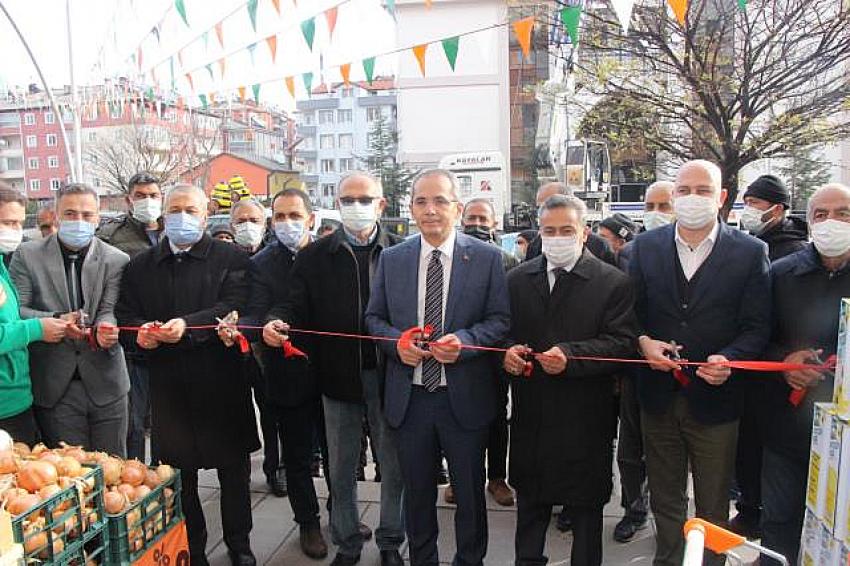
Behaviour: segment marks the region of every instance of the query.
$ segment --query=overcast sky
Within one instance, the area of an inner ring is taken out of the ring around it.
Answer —
[[[252,28],[244,0],[184,0],[190,27],[183,23],[173,6],[173,0],[70,0],[75,69],[78,84],[100,84],[105,77],[118,76],[131,70],[128,59],[141,43],[145,72],[154,66],[159,85],[170,86],[170,58],[174,55],[175,85],[184,95],[190,93],[184,72],[191,72],[197,93],[232,90],[244,85],[251,92],[250,85],[262,82],[261,99],[291,107],[282,77],[295,74],[300,96],[303,92],[302,72],[312,71],[317,76],[313,84],[318,86],[320,69],[324,68],[327,81],[339,80],[338,64],[352,61],[352,80],[363,79],[359,59],[396,48],[394,21],[382,8],[380,0],[348,0],[340,4],[336,28],[331,41],[322,11],[339,4],[341,0],[301,0],[296,7],[291,0],[280,0],[281,14],[277,14],[271,0],[259,0],[256,33]],[[65,0],[2,0],[29,43],[51,87],[70,83],[65,10]],[[0,87],[38,83],[38,77],[24,49],[5,17],[0,14]],[[317,14],[314,52],[307,48],[300,29],[301,21]],[[394,57],[378,59],[377,73],[393,73],[396,64]],[[224,20],[224,48],[220,46],[212,27],[235,10],[234,14]],[[274,34],[278,35],[277,56],[273,63],[265,38]],[[159,42],[149,30],[162,20]],[[225,73],[222,78],[217,60],[226,57]],[[257,41],[253,56],[244,47]],[[177,61],[176,54],[182,48],[183,67]],[[204,68],[210,62],[213,76]],[[205,42],[202,33],[209,31]]]

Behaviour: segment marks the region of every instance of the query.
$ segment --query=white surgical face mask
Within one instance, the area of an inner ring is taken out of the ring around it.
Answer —
[[[149,224],[155,222],[160,218],[162,211],[162,203],[161,199],[147,198],[143,198],[133,201],[132,212],[133,217],[145,224]]]
[[[21,230],[12,229],[3,227],[4,228],[0,228],[0,253],[10,253],[15,251],[19,246],[22,240],[23,235],[23,231]]]
[[[234,239],[237,244],[246,248],[253,248],[259,245],[262,240],[263,234],[263,225],[248,221],[247,221],[234,226]]]
[[[274,223],[275,234],[281,244],[285,246],[294,252],[297,250],[303,238],[306,228],[306,224],[302,221],[283,221]]]
[[[764,211],[746,204],[741,214],[740,221],[740,227],[752,234],[757,235],[763,232],[772,219],[772,216],[766,220],[762,220],[764,216],[772,211],[777,205],[772,206]]]
[[[377,212],[374,203],[366,205],[355,202],[355,203],[340,206],[340,213],[343,224],[350,232],[360,232],[365,230],[376,223],[377,219]]]
[[[694,230],[704,228],[710,224],[718,215],[719,207],[715,198],[691,194],[686,196],[681,196],[674,198],[673,205],[675,215],[678,223],[687,229]]]
[[[656,211],[649,211],[644,213],[643,223],[646,230],[652,230],[672,223],[674,218],[673,214]]]
[[[557,267],[565,267],[570,266],[576,262],[582,251],[582,245],[577,236],[541,236],[542,252],[550,264]]]
[[[811,228],[811,233],[814,246],[821,255],[829,258],[841,256],[850,250],[850,223],[829,219],[813,224]]]

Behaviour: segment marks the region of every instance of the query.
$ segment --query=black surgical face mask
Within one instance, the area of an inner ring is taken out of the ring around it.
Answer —
[[[468,235],[483,241],[488,242],[492,241],[493,237],[492,232],[487,227],[478,225],[470,225],[464,227],[464,233]]]

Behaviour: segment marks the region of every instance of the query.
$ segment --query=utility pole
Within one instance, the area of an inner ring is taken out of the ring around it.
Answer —
[[[81,125],[80,108],[74,70],[72,31],[70,0],[66,0],[66,19],[70,77],[72,101],[72,115],[74,131],[74,160],[72,168],[75,172],[74,178],[78,181],[83,181],[82,158],[82,144]],[[62,120],[61,115],[58,119]]]
[[[0,1],[0,8],[8,20],[15,31],[28,54],[38,75],[50,103],[51,108],[58,123],[64,146],[67,161],[71,169],[71,173],[72,181],[78,181],[78,179],[71,154],[68,136],[64,124],[58,105],[37,61],[21,31],[1,0]]]

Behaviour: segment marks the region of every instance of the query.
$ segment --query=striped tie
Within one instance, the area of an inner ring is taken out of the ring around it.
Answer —
[[[443,335],[442,319],[443,287],[443,268],[440,258],[440,250],[432,250],[432,256],[427,268],[424,319],[424,326],[431,326],[432,330],[429,340],[435,340]],[[422,383],[428,392],[435,392],[441,383],[442,365],[431,356],[424,360],[422,370]]]

